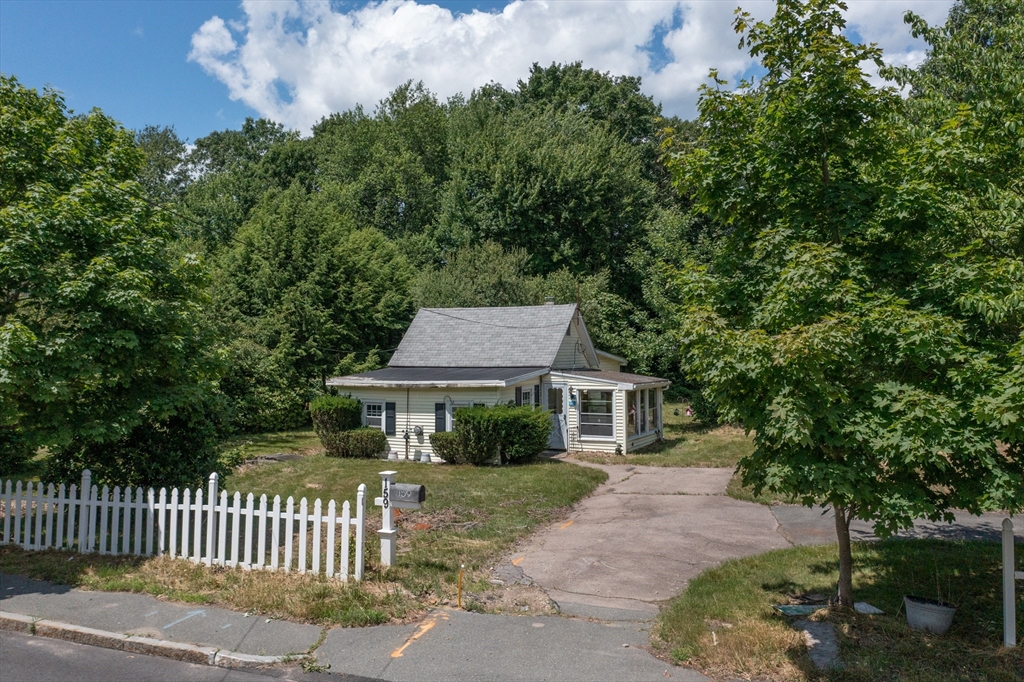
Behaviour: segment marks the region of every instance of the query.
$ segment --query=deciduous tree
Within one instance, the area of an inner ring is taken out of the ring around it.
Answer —
[[[1000,426],[1021,418],[1010,380],[1013,342],[1019,342],[1024,298],[1019,183],[996,154],[988,155],[979,121],[989,115],[967,100],[955,105],[953,119],[913,125],[896,90],[873,87],[860,65],[882,59],[879,49],[854,44],[844,36],[843,3],[831,0],[779,0],[773,20],[759,23],[743,12],[736,16],[736,30],[767,71],[759,81],[728,91],[721,80],[701,91],[699,140],[673,161],[682,186],[691,193],[696,208],[727,231],[710,265],[692,261],[677,273],[683,299],[680,335],[685,369],[706,385],[727,416],[755,431],[756,452],[739,463],[746,484],[833,508],[839,545],[839,600],[852,605],[849,521],[855,518],[871,521],[882,536],[908,526],[918,517],[951,520],[953,510],[1018,509],[1024,499],[1024,470],[1016,444],[1007,449],[996,440],[1015,436]],[[1001,131],[1013,129],[1016,113],[989,122]],[[973,211],[983,204],[999,219],[978,222]],[[988,162],[998,165],[989,177],[977,171]],[[981,41],[976,56],[984,60],[988,46]],[[1002,203],[989,197],[1017,193]]]

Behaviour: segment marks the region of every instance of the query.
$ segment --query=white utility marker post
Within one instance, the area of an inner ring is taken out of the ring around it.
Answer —
[[[1013,522],[1008,518],[1002,524],[1003,574],[1004,639],[1004,645],[1008,647],[1016,647],[1016,607],[1015,580],[1024,580],[1024,572],[1015,571],[1015,554]]]
[[[397,553],[397,530],[394,525],[394,513],[391,501],[391,490],[397,471],[380,471],[382,482],[382,496],[375,499],[375,504],[382,507],[383,514],[382,527],[378,532],[381,542],[381,564],[386,567],[395,564]]]

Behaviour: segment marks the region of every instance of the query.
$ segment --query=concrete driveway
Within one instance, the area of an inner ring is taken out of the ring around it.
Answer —
[[[665,601],[682,591],[694,576],[727,560],[800,544],[834,543],[834,519],[829,511],[793,506],[768,506],[735,500],[725,494],[733,469],[603,466],[569,459],[574,463],[599,468],[609,473],[609,480],[576,507],[569,519],[532,536],[497,571],[502,574],[520,571],[548,594],[564,614],[614,621],[639,621],[652,619]],[[955,525],[922,522],[903,536],[998,540],[1002,515],[960,518]],[[873,539],[869,524],[857,522],[852,527],[854,539]],[[1016,519],[1015,526],[1024,528],[1024,519]]]

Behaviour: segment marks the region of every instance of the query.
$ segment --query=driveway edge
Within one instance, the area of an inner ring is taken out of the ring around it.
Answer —
[[[105,648],[158,656],[175,660],[227,668],[259,668],[297,661],[307,658],[307,654],[293,654],[273,656],[258,655],[222,650],[216,648],[137,636],[132,636],[37,618],[21,614],[0,611],[0,630],[11,631]]]

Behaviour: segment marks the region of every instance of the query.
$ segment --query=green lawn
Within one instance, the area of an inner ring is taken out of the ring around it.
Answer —
[[[845,669],[824,676],[812,670],[801,636],[770,605],[789,603],[790,595],[834,592],[838,558],[836,546],[797,547],[732,561],[701,574],[660,613],[653,641],[678,661],[691,663],[717,679],[826,680],[845,682],[886,680],[904,682],[1000,681],[1019,680],[1024,676],[1024,649],[1002,649],[1001,550],[997,543],[962,541],[893,540],[855,544],[854,592],[856,601],[865,601],[885,611],[885,616],[871,616],[836,610],[819,611],[813,618],[833,622],[838,632]],[[901,602],[906,593],[946,601],[959,606],[951,628],[943,637],[916,632],[907,628]],[[1018,600],[1018,614],[1024,609],[1024,599]],[[1024,633],[1020,617],[1018,642]]]
[[[407,619],[427,606],[453,600],[460,565],[466,565],[466,590],[486,591],[489,567],[517,541],[541,526],[564,516],[570,507],[607,478],[602,471],[556,461],[544,461],[520,466],[476,467],[365,460],[339,460],[316,454],[287,462],[250,465],[223,480],[222,489],[272,495],[355,501],[357,485],[367,484],[367,576],[363,583],[347,587],[336,581],[292,574],[197,567],[184,561],[84,555],[69,563],[64,552],[28,553],[12,547],[0,547],[0,572],[15,573],[91,589],[150,593],[185,602],[217,604],[298,620],[326,624],[360,625]],[[425,484],[428,498],[421,510],[404,512],[400,518],[398,564],[385,571],[379,565],[379,544],[374,531],[380,527],[380,510],[373,506],[373,497],[380,493],[380,470],[397,469],[399,482]]]
[[[276,454],[309,454],[322,451],[324,448],[313,430],[309,429],[255,434],[249,434],[232,439],[224,443],[224,448],[242,448],[247,457]]]
[[[685,405],[680,403],[665,404],[663,421],[665,439],[640,451],[623,455],[590,452],[573,455],[584,460],[598,463],[611,464],[626,463],[636,465],[675,467],[734,467],[740,459],[753,451],[753,442],[740,427],[726,426],[710,428],[696,422],[692,418],[685,416]]]

